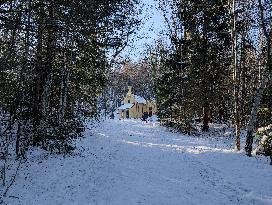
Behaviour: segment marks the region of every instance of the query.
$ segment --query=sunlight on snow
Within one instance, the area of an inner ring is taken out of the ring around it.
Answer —
[[[172,144],[165,144],[149,143],[136,141],[132,141],[122,140],[123,143],[130,144],[130,145],[146,147],[155,148],[157,147],[163,150],[172,151],[182,152],[186,152],[194,154],[199,154],[207,152],[216,152],[229,153],[233,153],[236,151],[233,149],[224,149],[216,148],[205,146],[183,146]]]
[[[102,133],[96,133],[99,135],[104,137],[108,138],[110,137]]]

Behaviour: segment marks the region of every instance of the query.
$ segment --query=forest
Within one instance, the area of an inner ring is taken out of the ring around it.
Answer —
[[[128,37],[135,29],[139,23],[136,7],[137,1],[132,0],[124,1],[87,1],[30,1],[2,1],[0,8],[1,14],[0,18],[1,28],[0,35],[1,50],[0,54],[1,68],[0,104],[1,108],[1,138],[6,149],[14,140],[16,145],[16,156],[24,157],[25,150],[30,146],[41,146],[49,151],[57,149],[62,153],[70,150],[69,141],[80,136],[86,118],[98,118],[98,100],[106,83],[110,63],[107,57],[117,55],[126,42]]]
[[[194,126],[195,122],[202,121],[202,132],[209,132],[209,123],[214,122],[225,123],[235,127],[235,146],[237,150],[243,149],[240,144],[241,129],[246,130],[247,134],[245,151],[251,157],[252,145],[255,141],[254,136],[258,135],[257,128],[266,127],[265,132],[269,133],[272,115],[272,81],[271,77],[272,63],[271,53],[272,23],[272,2],[259,0],[241,1],[224,0],[220,1],[199,1],[157,0],[158,8],[162,13],[166,23],[166,37],[158,38],[153,45],[149,45],[146,49],[145,55],[135,64],[128,59],[122,70],[114,70],[111,82],[114,89],[114,83],[119,82],[125,83],[131,78],[137,93],[144,96],[148,99],[155,98],[159,108],[159,116],[163,125],[173,127],[184,133],[191,133],[198,132]],[[271,144],[271,133],[267,143]],[[121,89],[115,88],[116,94]],[[259,135],[268,135],[263,133]]]
[[[0,137],[1,177],[6,194],[10,187],[7,183],[6,175],[8,162],[14,159],[19,162],[18,169],[29,156],[29,150],[40,148],[48,153],[66,155],[77,149],[76,143],[92,125],[101,123],[116,111],[127,91],[127,84],[131,83],[136,94],[156,101],[158,109],[158,117],[160,125],[191,136],[205,135],[210,132],[210,124],[224,124],[233,129],[234,150],[244,150],[244,154],[251,157],[255,146],[261,146],[259,153],[272,159],[272,2],[268,0],[154,0],[154,5],[164,19],[164,29],[161,35],[156,37],[152,44],[147,45],[142,55],[136,60],[123,54],[132,41],[137,41],[137,32],[146,20],[143,14],[145,1],[138,0],[3,0],[0,3]]]

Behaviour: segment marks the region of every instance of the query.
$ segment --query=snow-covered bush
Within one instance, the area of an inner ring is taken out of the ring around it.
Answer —
[[[256,151],[255,149],[256,154],[262,154],[260,155],[270,156],[271,160],[271,165],[272,163],[272,124],[269,125],[265,127],[262,127],[257,130],[256,135],[258,137],[257,142],[258,146],[257,144]]]
[[[261,107],[263,108],[259,108],[258,111],[258,125],[260,126],[264,126],[270,123],[272,123],[272,110],[266,107]]]

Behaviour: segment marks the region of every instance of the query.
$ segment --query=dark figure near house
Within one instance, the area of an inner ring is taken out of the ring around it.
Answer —
[[[146,113],[145,111],[142,115],[142,119],[143,121],[147,121],[148,115],[147,111]]]

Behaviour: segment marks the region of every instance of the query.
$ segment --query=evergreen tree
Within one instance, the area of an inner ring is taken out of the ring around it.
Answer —
[[[102,0],[90,1],[86,0],[74,1],[60,1],[52,0],[42,1],[38,0],[32,1],[2,1],[0,5],[0,42],[1,46],[0,55],[1,68],[0,70],[1,86],[0,90],[1,100],[0,99],[2,138],[15,129],[16,141],[16,150],[17,156],[24,156],[25,149],[30,145],[41,146],[46,149],[57,150],[61,152],[67,152],[71,147],[71,140],[81,135],[85,120],[89,117],[97,117],[97,100],[104,88],[109,67],[108,56],[113,51],[123,47],[128,37],[139,25],[138,15],[139,11],[137,5],[140,3],[136,0]],[[8,116],[8,123],[5,123]]]

